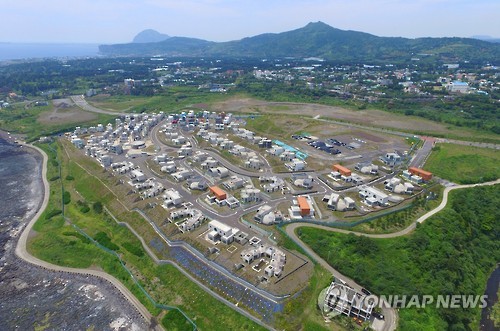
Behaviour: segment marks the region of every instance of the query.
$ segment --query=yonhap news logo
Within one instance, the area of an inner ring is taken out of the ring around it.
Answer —
[[[358,317],[368,319],[374,308],[385,309],[383,308],[404,309],[415,309],[424,308],[428,306],[433,306],[437,308],[452,309],[466,309],[483,308],[487,307],[488,301],[488,295],[471,295],[463,294],[441,295],[383,295],[377,296],[367,293],[359,293],[348,285],[334,282],[330,286],[327,290],[324,302],[324,313],[331,317],[336,315],[343,314],[350,316],[354,313]]]
[[[455,295],[435,295],[437,296],[429,295],[382,295],[378,297],[373,295],[365,297],[363,299],[375,303],[375,306],[381,308],[400,308],[404,309],[417,308],[424,308],[427,306],[433,305],[437,308],[452,309],[473,309],[477,307],[484,308],[487,306],[488,295],[471,295],[457,294]]]

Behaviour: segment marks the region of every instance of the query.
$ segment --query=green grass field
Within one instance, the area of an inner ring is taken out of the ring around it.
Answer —
[[[52,105],[41,107],[24,108],[21,104],[11,108],[0,111],[0,129],[18,134],[25,134],[29,142],[41,136],[46,136],[70,130],[77,126],[88,126],[95,125],[99,123],[109,123],[114,117],[109,115],[101,114],[91,114],[91,116],[80,110],[74,110],[74,115],[61,120],[51,121],[50,119],[40,120],[54,109]],[[91,120],[82,120],[78,116],[83,113],[86,118],[92,118]]]
[[[477,183],[494,180],[500,177],[500,151],[491,149],[460,145],[448,144],[437,144],[427,161],[424,168],[429,171],[440,177],[460,184]]]
[[[392,239],[373,239],[336,233],[310,228],[301,228],[296,231],[301,239],[312,248],[331,265],[377,295],[413,295],[466,294],[483,295],[488,276],[495,267],[500,257],[498,238],[500,213],[497,207],[500,202],[500,191],[497,185],[451,192],[451,199],[447,208],[422,224],[410,235]],[[479,327],[480,308],[468,309],[447,309],[428,306],[424,308],[400,309],[400,330],[475,330]]]
[[[205,90],[200,90],[194,86],[177,86],[167,88],[160,94],[150,97],[125,95],[105,96],[97,96],[86,99],[87,101],[97,107],[109,110],[124,111],[135,113],[146,112],[154,112],[163,111],[167,113],[172,113],[197,104],[210,104],[214,102],[226,100],[226,99],[235,95],[234,91],[223,94],[217,93],[212,93]]]
[[[59,150],[59,156],[63,158],[61,177],[50,182],[51,197],[47,210],[35,224],[36,236],[32,237],[28,245],[29,252],[44,260],[60,265],[83,268],[98,266],[124,283],[156,317],[160,312],[145,296],[136,285],[114,255],[105,252],[65,222],[60,214],[50,218],[46,218],[48,211],[61,208],[61,180],[66,191],[70,192],[71,200],[65,207],[65,216],[72,222],[101,244],[117,252],[139,282],[158,303],[178,307],[194,320],[200,330],[215,330],[222,323],[226,328],[236,330],[259,330],[263,328],[201,290],[196,284],[192,282],[172,265],[156,265],[145,252],[140,242],[126,227],[120,226],[105,212],[99,213],[90,208],[90,212],[82,207],[82,203],[91,206],[99,200],[105,205],[113,205],[114,196],[102,184],[65,156],[61,149],[61,145],[54,144]],[[121,221],[129,222],[134,228],[139,224],[145,223],[137,214],[120,211],[115,211]],[[48,176],[57,177],[58,172],[54,154],[47,145],[40,145],[49,155]],[[185,323],[179,321],[179,316],[175,316],[175,324],[182,328]],[[100,167],[89,159],[97,169]],[[70,180],[65,179],[69,175]]]

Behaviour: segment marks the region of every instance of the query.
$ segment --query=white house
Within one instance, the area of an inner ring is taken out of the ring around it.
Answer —
[[[179,193],[179,192],[174,189],[170,189],[166,190],[163,196],[165,200],[163,204],[164,207],[176,206],[177,207],[181,205],[184,201],[182,197]]]
[[[131,179],[135,182],[144,182],[146,179],[146,177],[140,170],[136,169],[134,170],[132,170],[130,174]]]
[[[306,165],[305,161],[295,158],[290,163],[286,163],[285,166],[292,171],[301,171],[305,169],[305,165]]]
[[[378,205],[383,206],[387,204],[389,199],[388,195],[377,189],[369,186],[364,185],[359,187],[359,193],[360,197],[364,199],[365,203],[371,206],[375,206]]]
[[[215,242],[220,241],[226,244],[230,244],[234,241],[234,237],[239,231],[239,229],[231,227],[221,222],[216,220],[209,221],[208,227],[209,231],[208,236],[209,239]]]

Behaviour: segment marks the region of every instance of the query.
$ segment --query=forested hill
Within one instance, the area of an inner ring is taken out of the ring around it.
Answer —
[[[161,42],[134,44],[99,45],[99,50],[103,55],[114,56],[151,56],[155,55],[168,56],[203,57],[209,56],[226,57],[273,58],[286,57],[320,57],[328,60],[347,61],[394,61],[409,60],[416,57],[436,56],[442,60],[451,61],[497,61],[500,57],[500,44],[469,38],[422,38],[412,39],[397,37],[381,37],[361,32],[340,30],[321,22],[315,22],[298,29],[281,33],[268,33],[229,42],[212,42],[195,38],[173,37]]]

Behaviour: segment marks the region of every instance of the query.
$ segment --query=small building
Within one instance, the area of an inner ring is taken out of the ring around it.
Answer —
[[[310,204],[308,200],[305,196],[298,196],[297,198],[298,208],[299,206],[301,216],[310,216],[311,212],[311,208]]]
[[[394,166],[400,164],[402,160],[401,161],[401,156],[398,154],[393,152],[391,153],[386,153],[384,156],[380,157],[380,160],[386,165],[390,166]]]
[[[222,201],[220,200],[224,200],[228,197],[227,196],[226,192],[221,189],[217,186],[212,186],[210,187],[209,188],[210,192],[215,196],[217,200]]]
[[[407,170],[412,174],[420,177],[425,181],[430,181],[432,178],[432,173],[419,168],[413,167],[411,167]]]
[[[240,205],[240,204],[239,200],[234,197],[229,197],[228,199],[227,197],[225,201],[229,208],[233,209],[239,207]]]
[[[387,204],[388,202],[388,195],[377,189],[369,186],[364,185],[360,187],[359,188],[359,194],[361,198],[363,198],[368,205],[373,206],[378,205],[383,206]]]
[[[179,192],[173,189],[168,189],[170,190],[165,191],[163,197],[165,200],[163,205],[166,207],[173,206],[179,207],[184,201],[182,197],[179,193]]]
[[[349,197],[342,198],[339,194],[335,193],[332,193],[332,194],[324,196],[323,201],[327,203],[327,207],[332,210],[339,211],[353,210],[355,207],[355,201]]]
[[[339,164],[334,164],[332,168],[334,171],[338,172],[342,175],[347,177],[351,176],[352,173],[351,170]]]
[[[134,170],[132,170],[130,174],[131,179],[136,182],[144,182],[146,179],[146,177],[140,170],[136,169]]]
[[[241,201],[242,203],[246,203],[257,202],[261,200],[261,193],[259,189],[251,187],[247,187],[247,188],[241,190],[240,195],[241,193]]]
[[[295,158],[290,163],[286,163],[285,165],[289,170],[294,171],[303,171],[305,168],[305,161]]]
[[[215,176],[220,178],[224,178],[229,176],[229,171],[227,168],[219,166],[220,167],[210,168],[209,171],[210,175]]]
[[[209,230],[208,237],[211,240],[215,242],[220,241],[226,244],[230,244],[234,241],[234,237],[239,231],[239,229],[231,227],[221,222],[216,220],[211,220],[208,225]]]
[[[446,89],[451,93],[466,93],[468,92],[470,88],[467,82],[457,81],[453,81],[446,85]]]
[[[243,187],[244,186],[246,182],[243,178],[236,176],[231,176],[231,178],[223,183],[224,187],[229,190],[236,190]]]

